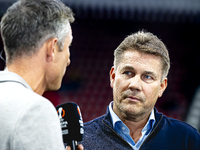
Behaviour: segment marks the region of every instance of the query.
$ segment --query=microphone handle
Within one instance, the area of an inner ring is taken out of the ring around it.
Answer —
[[[71,150],[78,150],[78,148],[77,141],[73,140],[68,143],[68,144],[71,148]]]

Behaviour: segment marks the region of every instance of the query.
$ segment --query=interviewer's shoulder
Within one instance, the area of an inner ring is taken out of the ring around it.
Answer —
[[[57,115],[56,110],[52,103],[47,99],[40,95],[28,89],[23,89],[23,95],[22,92],[20,98],[18,95],[18,103],[20,103],[22,108],[23,107],[24,107],[23,110],[26,111],[37,113],[42,112],[44,114],[49,113],[47,114],[56,116]]]

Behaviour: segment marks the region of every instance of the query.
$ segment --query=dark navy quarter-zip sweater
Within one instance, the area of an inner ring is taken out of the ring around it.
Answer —
[[[151,133],[143,143],[140,148],[140,150],[200,150],[200,135],[196,129],[189,125],[185,123],[175,119],[169,118],[164,115],[160,113],[155,109],[155,116],[156,122]],[[80,143],[84,145],[84,150],[133,150],[131,146],[119,135],[115,132],[113,128],[111,119],[109,109],[107,109],[107,113],[95,119],[84,124],[84,128],[85,132],[83,136],[83,141]]]

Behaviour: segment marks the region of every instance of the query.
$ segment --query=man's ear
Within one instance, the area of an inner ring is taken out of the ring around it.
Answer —
[[[158,97],[161,97],[167,86],[167,78],[165,78],[161,83],[159,92]]]
[[[58,47],[57,44],[57,38],[52,38],[48,40],[46,44],[47,44],[47,45],[46,49],[47,47],[46,52],[46,58],[47,62],[51,62],[54,61],[54,57]]]
[[[115,70],[113,65],[110,71],[110,85],[113,89],[113,86],[115,78]]]

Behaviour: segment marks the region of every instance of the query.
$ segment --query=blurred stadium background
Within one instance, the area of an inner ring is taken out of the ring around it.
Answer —
[[[88,121],[105,113],[107,105],[112,101],[112,90],[109,81],[109,73],[110,69],[113,64],[113,51],[126,36],[139,30],[145,30],[153,33],[159,37],[166,45],[169,50],[171,61],[171,67],[168,78],[168,86],[163,96],[158,101],[156,105],[157,109],[166,115],[189,123],[196,128],[200,130],[200,88],[199,90],[200,77],[200,0],[113,0],[61,0],[74,11],[76,20],[72,25],[73,35],[74,39],[71,48],[71,65],[67,68],[67,72],[64,77],[61,89],[55,92],[45,92],[44,96],[50,100],[56,106],[61,103],[72,101],[77,103],[80,107],[83,117],[84,122]],[[0,0],[0,18],[6,10],[15,0]],[[2,40],[0,38],[0,51],[3,57],[4,57]],[[5,66],[5,62],[0,59],[0,69],[3,70]]]

